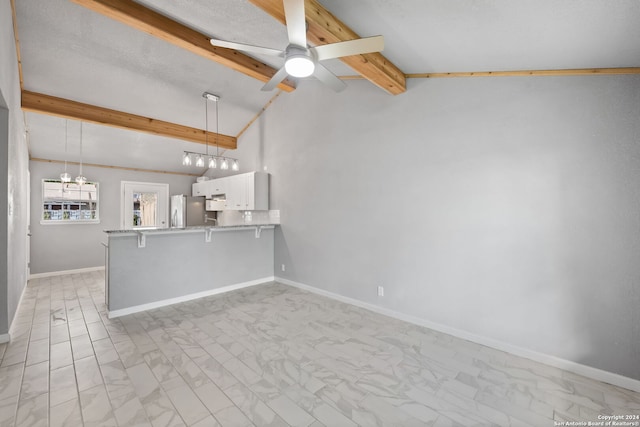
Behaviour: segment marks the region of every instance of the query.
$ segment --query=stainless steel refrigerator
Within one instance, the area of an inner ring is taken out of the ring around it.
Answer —
[[[171,228],[183,228],[191,226],[201,226],[206,224],[205,196],[196,197],[192,197],[184,195],[173,195],[170,200],[170,208]]]

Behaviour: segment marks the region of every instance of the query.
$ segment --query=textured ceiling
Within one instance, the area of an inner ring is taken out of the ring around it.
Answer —
[[[320,0],[325,7],[362,36],[385,35],[385,55],[406,73],[640,66],[640,3],[636,0],[519,0],[348,0]],[[204,102],[201,95],[205,90],[220,95],[220,132],[235,136],[274,94],[260,91],[262,83],[94,12],[67,0],[20,0],[16,2],[25,89],[204,129]],[[287,43],[285,27],[246,0],[138,0],[144,5],[211,36],[223,39],[283,49]],[[89,163],[189,172],[199,171],[183,167],[178,160],[182,150],[203,150],[202,145],[95,125],[86,125],[83,141],[84,160]],[[64,160],[64,120],[30,113],[26,117],[30,135],[31,156],[41,158]],[[77,160],[79,148],[71,135],[79,133],[77,122],[70,122],[68,160]],[[338,75],[354,74],[347,65],[332,60],[327,66]],[[278,58],[258,58],[278,69]],[[214,120],[210,119],[209,129],[215,130]],[[338,96],[350,96],[348,88]],[[371,84],[371,91],[381,90]],[[387,101],[395,102],[390,94]]]

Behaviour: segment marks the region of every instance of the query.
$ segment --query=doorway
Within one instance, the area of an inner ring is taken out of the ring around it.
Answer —
[[[139,182],[121,181],[121,225],[122,229],[141,229],[168,228],[169,190],[169,184]]]

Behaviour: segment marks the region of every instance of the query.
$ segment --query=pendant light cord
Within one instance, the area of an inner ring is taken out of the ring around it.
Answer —
[[[219,100],[217,100],[216,103],[216,109],[215,107],[216,115],[216,134],[215,138],[216,146],[216,156],[219,156],[219,147],[218,143],[219,127],[219,121],[218,108],[218,104]]]
[[[68,135],[68,120],[65,120],[65,168],[64,170],[66,175],[67,171],[67,153]]]
[[[206,153],[207,157],[209,155],[208,146],[208,101],[207,97],[204,97],[205,103],[205,137],[206,149]]]
[[[81,120],[80,127],[80,176],[83,176],[82,171],[83,173],[83,164],[82,151],[83,131],[83,123]]]

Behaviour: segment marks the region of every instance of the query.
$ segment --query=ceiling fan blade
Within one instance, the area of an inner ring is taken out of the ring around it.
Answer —
[[[340,92],[346,88],[346,84],[331,72],[327,68],[320,64],[316,62],[315,67],[314,76],[326,85],[332,88],[335,92]]]
[[[259,54],[273,56],[283,57],[285,52],[280,50],[245,44],[221,40],[215,39],[210,39],[210,43],[214,46],[237,50],[249,53]]]
[[[318,61],[348,56],[382,51],[384,48],[384,39],[382,35],[358,39],[323,45],[310,48],[310,51],[314,52]]]
[[[277,71],[271,79],[263,86],[261,90],[264,91],[270,91],[274,89],[279,83],[287,77],[287,73],[284,67],[281,68],[281,69]]]
[[[289,43],[295,45],[305,48],[307,47],[306,32],[306,22],[304,6],[304,0],[285,0],[283,1]]]

